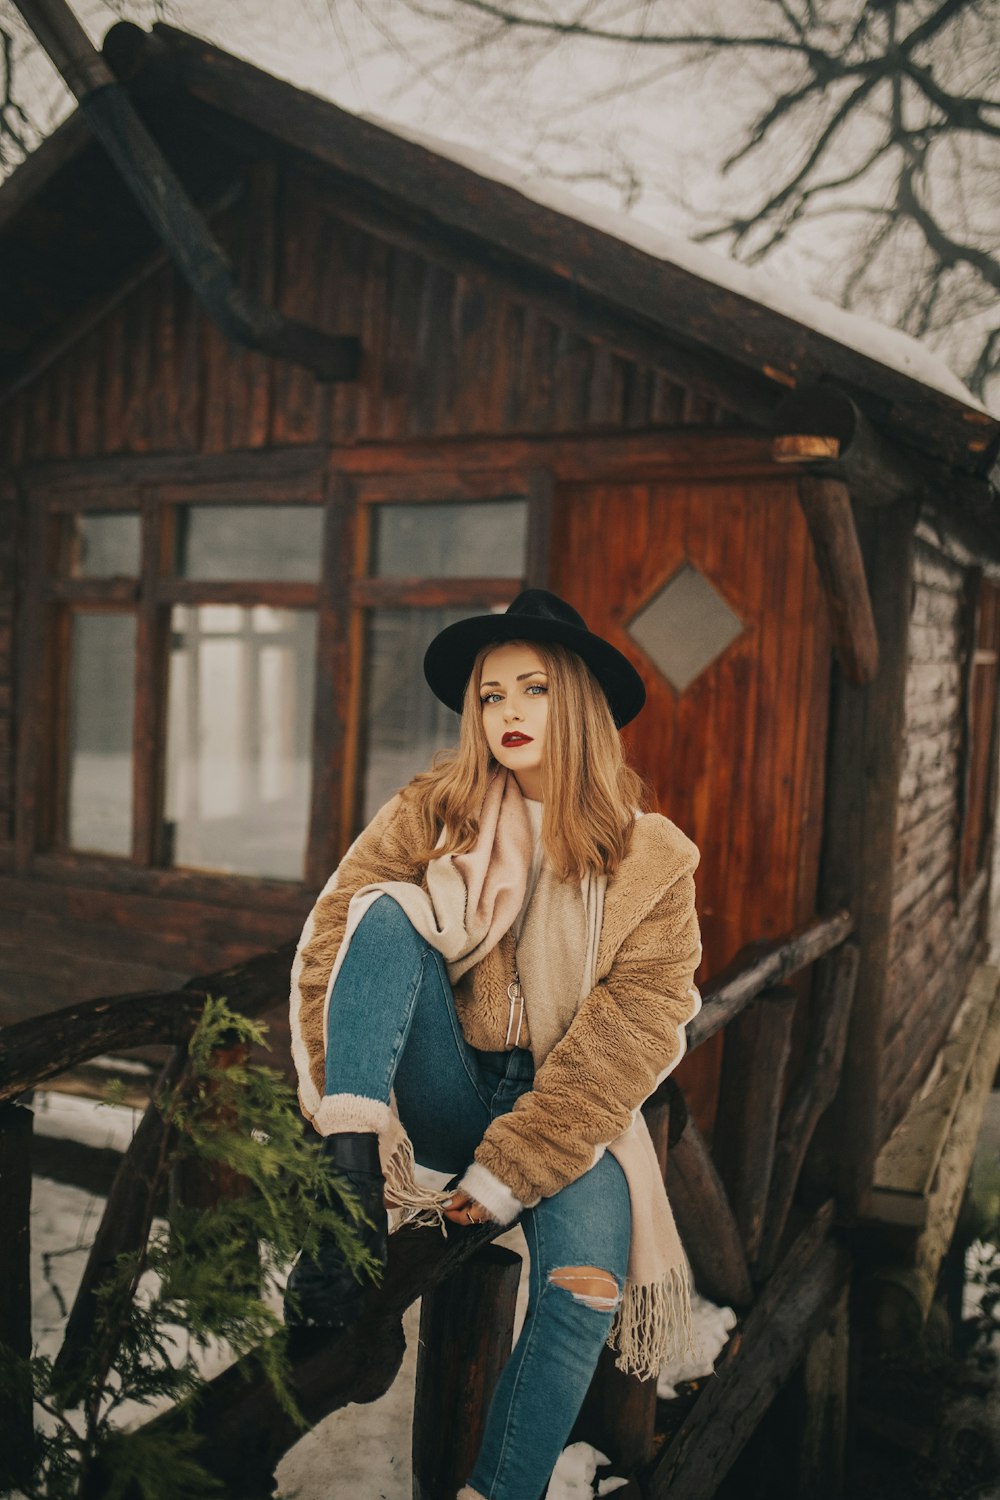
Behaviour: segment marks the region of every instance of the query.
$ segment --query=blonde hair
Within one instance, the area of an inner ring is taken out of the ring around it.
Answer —
[[[478,652],[465,690],[458,747],[437,753],[429,770],[417,775],[403,793],[418,806],[426,846],[419,854],[423,860],[472,849],[478,832],[478,814],[491,776],[499,770],[483,730],[480,685],[483,661],[498,645],[517,644],[535,649],[549,676],[549,703],[542,774],[543,802],[542,843],[552,867],[562,880],[588,873],[613,875],[628,849],[636,810],[648,804],[647,790],[640,776],[625,762],[622,745],[605,694],[582,658],[569,648],[556,644],[527,641],[490,643]],[[443,828],[444,840],[434,847]]]

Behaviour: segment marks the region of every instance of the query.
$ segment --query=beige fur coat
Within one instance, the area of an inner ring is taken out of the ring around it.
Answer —
[[[597,1152],[629,1128],[634,1114],[678,1056],[685,1024],[698,1006],[692,978],[701,956],[693,874],[700,858],[696,846],[667,818],[649,813],[636,821],[628,853],[606,889],[594,987],[582,1002],[573,1021],[537,1071],[532,1088],[512,1112],[492,1122],[475,1153],[477,1165],[523,1205],[553,1194],[588,1170]],[[351,896],[363,886],[400,880],[426,887],[425,868],[412,854],[423,842],[414,809],[403,796],[396,796],[379,812],[345,856],[308,918],[298,957],[298,1001],[291,1018],[293,1055],[298,1069],[300,1101],[308,1119],[317,1115],[324,1088],[326,999],[330,976],[344,935]],[[486,1050],[503,1050],[509,1021],[507,986],[513,974],[513,936],[508,932],[455,987],[456,1007],[464,1035],[472,1046]],[[522,1030],[520,1045],[530,1045]]]

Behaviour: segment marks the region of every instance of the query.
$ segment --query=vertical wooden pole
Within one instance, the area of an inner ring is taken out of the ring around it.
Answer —
[[[31,1357],[30,1229],[32,1110],[16,1103],[6,1103],[0,1106],[0,1200],[3,1204],[4,1228],[0,1240],[0,1341],[22,1359]],[[17,1379],[0,1404],[0,1491],[28,1485],[34,1454],[33,1408],[31,1378],[26,1370],[24,1379]]]
[[[413,1418],[412,1457],[414,1500],[441,1500],[454,1496],[469,1478],[481,1443],[488,1407],[501,1372],[510,1352],[522,1257],[500,1245],[490,1244],[473,1256],[458,1272],[426,1294],[422,1298]]]
[[[618,1474],[628,1475],[653,1458],[655,1446],[656,1380],[642,1381],[615,1368],[616,1353],[606,1346],[601,1352],[596,1370],[573,1432],[574,1439],[589,1441],[609,1458]],[[669,1102],[663,1101],[649,1105],[644,1113],[662,1171],[666,1172],[670,1113]]]
[[[789,1058],[796,993],[786,986],[766,990],[726,1027],[719,1100],[713,1137],[713,1155],[734,1212],[748,1262],[754,1264],[760,1247],[767,1197],[771,1179],[786,1067]]]
[[[824,832],[817,907],[822,912],[847,906],[855,920],[854,937],[859,947],[859,971],[840,1086],[834,1103],[820,1124],[805,1169],[816,1192],[836,1190],[842,1212],[863,1214],[871,1187],[878,1140],[878,1107],[884,1023],[884,1002],[890,932],[898,791],[901,768],[917,502],[908,500],[874,510],[859,507],[856,518],[878,638],[880,670],[868,686],[854,686],[834,667]]]

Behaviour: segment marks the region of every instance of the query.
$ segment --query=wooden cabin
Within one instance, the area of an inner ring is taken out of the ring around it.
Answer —
[[[677,1198],[711,1168],[727,1192],[743,1270],[779,1326],[785,1239],[831,1192],[836,1199],[809,1245],[838,1243],[793,1344],[797,1361],[840,1308],[858,1243],[873,1244],[892,1316],[926,1315],[1000,1049],[996,969],[985,962],[997,781],[1000,507],[990,480],[1000,423],[921,345],[492,164],[353,116],[183,32],[114,27],[104,51],[134,107],[233,265],[242,292],[340,350],[336,372],[238,343],[217,326],[78,110],[0,188],[0,1021],[10,1026],[95,997],[177,988],[292,940],[329,870],[374,809],[455,734],[456,720],[426,691],[419,666],[426,641],[451,619],[504,606],[528,583],[555,589],[638,665],[650,698],[626,739],[658,805],[699,844],[704,994],[718,1005],[677,1074],[692,1133],[674,1168]],[[699,1494],[735,1460],[720,1378],[713,1419],[730,1446],[696,1483],[674,1462],[670,1498]],[[764,1210],[783,1171],[784,1213],[769,1228]],[[682,1139],[675,1092],[669,1151]],[[282,1040],[282,996],[269,1017]]]

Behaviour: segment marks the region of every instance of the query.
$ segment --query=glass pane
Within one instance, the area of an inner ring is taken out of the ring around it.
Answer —
[[[323,512],[320,506],[191,506],[178,507],[175,564],[179,577],[225,581],[256,580],[285,580],[316,581],[320,576]]]
[[[79,613],[73,616],[71,638],[69,732],[68,841],[75,849],[120,855],[131,854],[132,820],[132,759],[136,623],[132,615]]]
[[[676,690],[682,693],[744,630],[744,624],[706,578],[690,564],[684,564],[652,600],[629,622],[628,631]]]
[[[459,718],[432,694],[423,676],[422,661],[428,643],[442,628],[469,615],[468,607],[431,609],[403,608],[370,611],[367,642],[366,750],[362,818],[366,824],[386,801],[419,771],[426,768],[435,750],[457,743]]]
[[[441,577],[520,577],[524,573],[528,509],[527,500],[516,499],[467,504],[398,504],[375,506],[371,572],[376,576]]]
[[[140,568],[140,519],[136,513],[76,513],[65,520],[63,570],[67,576],[79,578],[136,577]]]
[[[309,812],[316,629],[316,612],[256,606],[207,605],[174,607],[168,697],[166,819],[173,864],[225,872],[297,880],[302,878]]]

